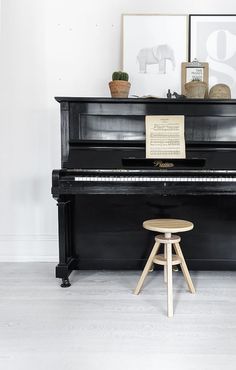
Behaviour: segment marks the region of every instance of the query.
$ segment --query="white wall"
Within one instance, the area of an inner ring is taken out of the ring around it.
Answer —
[[[121,13],[171,13],[176,14],[203,13],[236,13],[235,0],[226,0],[218,3],[214,0],[183,1],[163,0],[93,0],[1,0],[0,96],[0,169],[1,173],[0,188],[0,260],[57,260],[57,206],[50,194],[51,178],[51,169],[60,167],[60,137],[59,104],[54,101],[54,96],[109,96],[107,84],[113,70],[121,67]]]

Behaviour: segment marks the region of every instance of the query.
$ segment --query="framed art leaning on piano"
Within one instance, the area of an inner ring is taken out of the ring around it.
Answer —
[[[61,168],[54,170],[52,176],[52,194],[58,206],[59,262],[56,268],[56,277],[62,279],[62,286],[66,287],[70,285],[69,276],[74,269],[142,269],[152,246],[152,240],[141,228],[144,219],[164,218],[187,219],[194,223],[195,229],[188,235],[183,235],[183,252],[190,269],[236,269],[235,227],[236,221],[236,167],[235,163],[236,141],[236,100],[166,99],[144,99],[80,98],[57,97],[61,110]],[[153,158],[145,158],[145,117],[152,115],[181,115],[185,117],[186,158],[179,159]]]
[[[180,74],[181,66],[181,62],[188,60],[187,50],[188,38],[188,15],[178,14],[123,14],[123,70],[129,71],[130,79],[132,83],[130,95],[134,94],[139,96],[148,95],[153,95],[161,98],[166,97],[167,89],[180,92],[181,88],[181,79]]]
[[[231,90],[231,94],[232,98],[236,98],[236,49],[235,45],[236,37],[236,14],[189,14],[189,60],[193,60],[195,58],[202,62],[207,62],[209,65],[209,88],[216,84],[222,83],[228,85]]]

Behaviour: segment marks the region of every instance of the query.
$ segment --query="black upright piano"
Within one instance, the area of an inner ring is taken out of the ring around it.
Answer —
[[[147,219],[156,218],[178,218],[192,221],[195,226],[191,232],[182,234],[182,246],[189,269],[214,270],[236,270],[236,100],[150,99],[77,98],[57,97],[61,110],[61,169],[54,170],[52,176],[52,195],[56,199],[58,207],[59,261],[56,267],[56,277],[62,279],[62,286],[70,286],[69,275],[74,269],[142,269],[152,246],[153,235],[142,228],[142,222]],[[186,160],[159,160],[145,159],[145,115],[185,115]]]

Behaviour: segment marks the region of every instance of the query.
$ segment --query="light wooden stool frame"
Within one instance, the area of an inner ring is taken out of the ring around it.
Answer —
[[[167,297],[168,317],[173,317],[173,299],[172,276],[172,266],[180,264],[180,266],[187,284],[190,292],[195,294],[195,289],[193,284],[179,243],[181,239],[178,235],[174,235],[170,233],[170,228],[162,228],[161,232],[167,230],[164,234],[158,235],[155,238],[155,243],[147,262],[136,287],[134,291],[134,294],[138,295],[142,287],[145,279],[148,273],[152,268],[153,264],[158,264],[164,266],[164,280],[167,284]],[[164,244],[164,254],[157,254],[161,244]],[[178,232],[179,231],[185,231],[189,230],[193,228],[193,223],[191,227],[185,230],[179,228]],[[172,254],[172,244],[174,249],[176,254]],[[144,228],[150,229],[146,223],[146,227],[144,221]],[[150,221],[145,221],[147,223]]]

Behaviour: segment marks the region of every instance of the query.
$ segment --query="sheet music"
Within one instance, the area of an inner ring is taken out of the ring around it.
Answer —
[[[185,144],[184,127],[184,115],[154,115],[152,116],[146,116],[145,122],[146,130],[146,158],[186,158]]]

